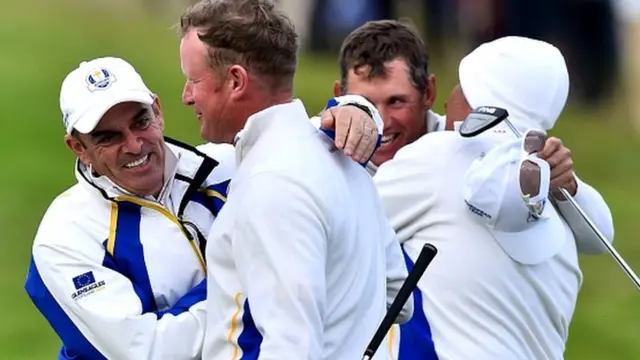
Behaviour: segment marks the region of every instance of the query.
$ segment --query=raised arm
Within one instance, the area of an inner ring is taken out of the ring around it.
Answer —
[[[553,196],[557,199],[558,209],[574,234],[578,251],[587,254],[599,254],[607,250],[596,234],[584,219],[572,206],[557,189],[561,187],[566,189],[573,198],[581,207],[604,236],[609,243],[613,242],[614,231],[612,218],[609,208],[603,198],[594,188],[579,180],[575,174],[571,152],[558,137],[549,137],[545,142],[539,156],[548,162],[551,167],[551,185]]]
[[[605,237],[605,238],[611,245],[613,243],[614,233],[613,219],[608,205],[598,191],[594,188],[581,180],[576,175],[577,190],[573,199],[577,202],[592,222]],[[606,247],[601,242],[599,238],[580,214],[567,200],[562,201],[557,201],[558,210],[566,221],[575,236],[577,248],[580,253],[592,255],[600,254],[606,251]]]
[[[368,162],[380,145],[384,128],[382,120],[376,108],[365,98],[359,95],[345,95],[329,99],[326,107],[321,114],[310,119],[312,124],[333,139],[337,148],[343,150],[346,155],[351,157],[356,161],[364,165]]]

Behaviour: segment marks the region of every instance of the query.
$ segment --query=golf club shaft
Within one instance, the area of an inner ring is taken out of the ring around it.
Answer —
[[[384,317],[381,323],[365,351],[362,360],[370,360],[373,356],[384,339],[385,336],[390,329],[414,290],[425,271],[437,253],[436,247],[430,244],[425,244],[422,249],[413,267],[406,278]]]
[[[634,284],[639,291],[640,289],[640,279],[619,253],[616,251],[612,244],[609,243],[606,238],[599,230],[579,205],[568,192],[565,188],[561,188],[559,189],[562,194],[585,221],[596,235],[602,244],[603,244],[610,254],[618,264],[620,268],[624,271]],[[521,138],[522,136],[515,126],[507,119],[504,121],[517,138]],[[555,203],[555,198],[550,199]]]
[[[610,254],[618,264],[620,268],[624,271],[634,284],[639,291],[640,289],[640,279],[626,262],[623,258],[607,240],[605,236],[600,231],[568,192],[566,189],[562,188],[560,190],[562,194],[571,204],[574,208],[581,216],[597,236],[601,242],[606,248]]]

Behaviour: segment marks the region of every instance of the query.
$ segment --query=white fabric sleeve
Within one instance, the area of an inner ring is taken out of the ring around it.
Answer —
[[[311,123],[316,129],[320,129],[321,123],[321,116],[314,116],[309,119]]]
[[[432,110],[427,111],[426,119],[427,133],[442,131],[445,131],[446,123],[446,116],[438,114]]]
[[[597,190],[581,180],[576,175],[576,180],[578,184],[577,191],[574,200],[581,207],[592,222],[605,237],[608,243],[612,244],[614,236],[614,229],[612,216],[609,207],[603,198]],[[555,201],[559,211],[571,229],[575,238],[578,251],[583,254],[596,255],[605,252],[606,248],[601,242],[597,235],[569,201]]]
[[[236,168],[235,147],[230,144],[219,144],[208,143],[197,146],[196,149],[217,161],[220,164],[213,170],[223,178],[230,179],[234,173]]]
[[[84,237],[81,230],[68,231],[72,224],[56,225],[41,227],[39,234],[43,238],[37,239],[33,249],[33,265],[27,283],[27,290],[39,309],[61,337],[66,347],[74,350],[75,355],[81,358],[95,358],[96,352],[109,359],[134,360],[147,359],[196,359],[200,357],[204,338],[206,285],[204,281],[189,292],[169,311],[143,313],[143,304],[135,291],[141,291],[126,277],[115,271],[103,266],[105,251],[100,244]]]
[[[387,240],[385,245],[386,255],[387,298],[387,306],[390,307],[401,288],[408,275],[407,267],[405,263],[403,254],[396,235],[392,228],[389,225]],[[402,324],[410,320],[413,314],[414,308],[413,293],[403,307],[395,321],[396,324]]]
[[[320,202],[306,186],[284,176],[271,173],[261,173],[251,177],[243,187],[240,209],[242,213],[234,227],[231,238],[235,264],[249,303],[254,321],[263,338],[260,351],[260,360],[300,359],[309,360],[322,359],[323,339],[323,319],[326,309],[326,291],[325,276],[327,225]],[[264,216],[271,213],[275,216]]]

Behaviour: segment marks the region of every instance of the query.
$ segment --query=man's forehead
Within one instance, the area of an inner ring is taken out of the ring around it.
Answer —
[[[384,73],[371,76],[370,68],[361,68],[349,70],[346,81],[347,89],[349,93],[367,92],[374,93],[379,97],[406,96],[412,96],[417,91],[414,86],[406,69],[406,65],[398,64],[388,64]]]
[[[199,71],[207,67],[207,61],[206,63],[207,50],[206,45],[198,38],[196,30],[191,30],[181,39],[180,48],[180,56],[182,73],[187,74],[188,72]]]
[[[375,78],[380,77],[380,78],[391,77],[399,75],[405,75],[410,74],[410,69],[406,59],[399,57],[392,60],[387,61],[381,64],[356,64],[349,69],[349,74],[360,77],[371,77]]]

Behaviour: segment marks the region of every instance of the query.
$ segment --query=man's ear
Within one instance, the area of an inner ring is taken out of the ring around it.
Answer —
[[[90,163],[86,147],[82,141],[71,135],[67,134],[65,137],[65,142],[68,148],[79,158],[81,162],[88,166]]]
[[[158,96],[156,95],[154,95],[154,101],[153,105],[158,108],[156,109],[160,112],[162,111],[162,107],[161,102]],[[154,110],[155,112],[155,109]]]
[[[158,96],[154,96],[154,102],[152,105],[153,112],[157,122],[158,122],[161,129],[164,130],[164,121],[161,102]]]
[[[342,88],[340,82],[341,81],[335,80],[334,83],[333,89],[333,93],[334,97],[338,97],[343,95]]]
[[[425,90],[424,99],[424,104],[428,109],[432,108],[436,100],[437,94],[437,90],[436,79],[435,75],[431,74],[427,78],[426,82],[427,86]]]
[[[231,97],[236,99],[243,96],[248,86],[249,80],[248,73],[245,68],[239,65],[233,65],[228,69],[227,76],[227,81],[229,81],[228,85],[230,85]]]

